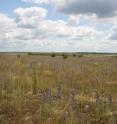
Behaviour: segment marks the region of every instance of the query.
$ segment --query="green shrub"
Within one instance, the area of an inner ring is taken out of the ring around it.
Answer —
[[[76,57],[76,54],[71,55],[74,57]]]
[[[81,54],[79,54],[78,57],[81,58],[84,56]]]
[[[31,55],[33,54],[30,52],[28,52],[29,57]]]
[[[67,59],[68,57],[68,55],[66,54],[62,54],[63,59]]]
[[[57,54],[53,53],[52,52],[51,57],[56,57],[56,55]]]
[[[22,56],[19,54],[18,53],[17,58],[20,58]]]

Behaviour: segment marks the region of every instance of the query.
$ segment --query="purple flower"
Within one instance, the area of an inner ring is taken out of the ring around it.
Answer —
[[[56,97],[59,98],[61,98],[62,90],[61,86],[57,87],[57,93]]]
[[[44,93],[44,98],[47,100],[51,100],[52,99],[51,90],[50,88],[47,88]]]
[[[98,103],[100,99],[100,97],[97,91],[96,94],[96,103]]]
[[[112,103],[112,96],[109,96],[108,99],[109,105],[113,104]]]
[[[75,110],[77,107],[77,102],[75,96],[76,95],[74,91],[74,90],[71,91],[70,100],[70,104],[72,109]]]

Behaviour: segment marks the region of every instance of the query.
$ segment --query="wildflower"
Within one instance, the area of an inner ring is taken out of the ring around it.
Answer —
[[[56,95],[52,96],[52,99],[55,100],[61,99],[62,90],[61,86],[59,86],[57,87],[57,91]]]
[[[98,103],[100,99],[100,97],[97,91],[96,94],[96,103]]]
[[[61,98],[62,90],[61,86],[60,85],[57,89],[57,93],[56,97],[60,99]]]
[[[109,105],[112,105],[112,96],[110,96],[109,95],[108,100]]]
[[[77,107],[77,102],[75,96],[76,95],[74,91],[72,89],[70,97],[70,104],[72,109],[75,110]]]
[[[47,100],[51,100],[52,99],[51,90],[50,88],[47,88],[44,93],[44,98]]]

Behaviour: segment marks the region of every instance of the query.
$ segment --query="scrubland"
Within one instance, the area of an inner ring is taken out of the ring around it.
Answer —
[[[69,57],[65,56],[61,57],[61,56],[50,55],[46,56],[40,55],[0,55],[0,124],[117,124],[117,57],[98,55],[100,56],[91,55],[93,56],[80,56],[74,55]]]

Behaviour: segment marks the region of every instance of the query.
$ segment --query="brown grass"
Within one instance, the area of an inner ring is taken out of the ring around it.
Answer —
[[[19,57],[16,55],[0,55],[0,124],[116,124],[117,120],[117,63],[117,59],[113,57],[109,56],[86,56],[80,57],[74,56],[76,57],[70,56],[65,59],[60,56],[50,57],[52,56],[27,55],[22,55]],[[71,97],[71,91],[74,91],[75,97],[74,95],[77,105],[74,111],[71,106],[70,95]],[[57,88],[59,86],[61,86],[61,98],[56,98]],[[47,89],[49,89],[51,93],[47,96]],[[99,100],[96,96],[97,92],[99,96]]]

